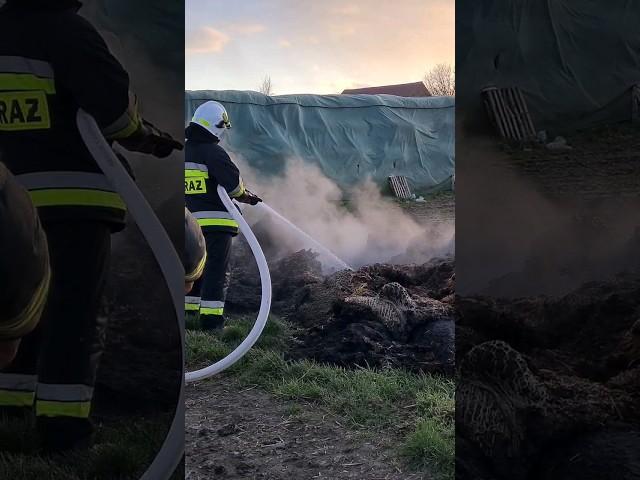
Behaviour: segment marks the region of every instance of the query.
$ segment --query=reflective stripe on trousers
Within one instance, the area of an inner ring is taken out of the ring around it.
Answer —
[[[200,305],[201,297],[191,296],[185,296],[185,311],[197,311],[200,309]]]
[[[200,306],[200,315],[215,315],[222,316],[224,313],[224,302],[218,301],[201,301]]]
[[[37,375],[9,374],[0,374],[0,406],[23,407],[33,407],[35,402],[36,415],[41,416],[88,418],[90,412],[93,388],[89,386],[77,384],[70,385],[62,384],[51,384],[37,383]]]
[[[7,373],[0,373],[0,406],[5,406],[28,407],[33,406],[35,398],[35,394],[37,383],[37,375],[31,375]]]
[[[93,387],[80,384],[65,385],[61,384],[44,384],[40,383],[37,387],[36,398],[36,416],[89,418],[91,403],[93,392]]]

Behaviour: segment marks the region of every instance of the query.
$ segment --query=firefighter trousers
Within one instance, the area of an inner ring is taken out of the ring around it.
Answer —
[[[229,264],[231,253],[233,234],[226,232],[204,231],[207,251],[207,259],[203,275],[194,285],[192,291],[185,298],[185,312],[199,311],[200,325],[203,330],[213,330],[222,328],[224,324],[224,308],[230,276],[229,269]]]
[[[102,295],[107,277],[110,257],[110,226],[106,223],[93,221],[43,223],[48,240],[52,275],[49,296],[40,324],[33,332],[23,339],[17,356],[12,365],[0,373],[0,407],[35,407],[36,418],[46,424],[49,419],[65,419],[75,424],[88,422],[99,360],[103,350],[106,324],[106,317],[99,315]],[[56,428],[61,427],[60,422],[56,420]]]

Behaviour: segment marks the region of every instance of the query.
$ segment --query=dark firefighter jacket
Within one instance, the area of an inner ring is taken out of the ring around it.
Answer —
[[[0,341],[12,340],[22,337],[31,331],[37,325],[47,297],[50,278],[49,260],[46,238],[34,208],[27,192],[15,179],[2,163],[0,163]]]
[[[204,231],[215,231],[228,232],[234,234],[238,234],[238,224],[227,211],[216,190],[218,185],[223,186],[231,198],[237,198],[245,193],[245,188],[238,169],[224,149],[218,144],[218,140],[205,129],[195,124],[190,124],[186,129],[185,162],[185,199],[187,208],[191,211]]]
[[[206,243],[200,227],[197,222],[194,216],[185,207],[185,245],[183,253],[183,263],[185,271],[185,282],[193,282],[199,279],[203,273],[207,255],[206,248]]]
[[[84,145],[76,126],[76,113],[80,107],[94,117],[108,140],[115,140],[130,137],[140,126],[140,119],[133,96],[129,92],[129,76],[109,51],[103,39],[92,25],[76,13],[76,8],[34,7],[39,1],[14,2],[0,10],[0,152],[3,161],[29,191],[43,221],[74,219],[104,220],[117,229],[123,225],[126,210],[122,200],[104,176]]]

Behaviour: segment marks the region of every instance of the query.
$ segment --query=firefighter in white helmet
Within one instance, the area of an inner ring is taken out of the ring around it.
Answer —
[[[219,102],[208,101],[197,108],[189,125],[186,130],[185,161],[185,198],[186,206],[196,219],[205,236],[207,249],[207,259],[203,276],[194,285],[189,295],[185,297],[185,309],[187,314],[199,313],[201,328],[205,330],[218,330],[224,326],[224,308],[229,276],[228,267],[232,244],[232,238],[238,234],[238,225],[226,209],[217,192],[217,186],[221,185],[228,193],[231,198],[243,203],[255,205],[262,200],[246,189],[237,167],[219,143],[232,125],[226,110]]]

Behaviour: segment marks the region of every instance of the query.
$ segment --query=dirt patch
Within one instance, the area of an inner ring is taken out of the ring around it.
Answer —
[[[186,480],[220,479],[267,480],[315,479],[348,480],[428,480],[426,475],[403,471],[393,458],[398,440],[387,434],[383,437],[354,432],[344,427],[338,419],[329,414],[308,408],[301,412],[296,404],[278,400],[258,389],[243,388],[227,377],[192,385],[187,388],[186,415]]]

